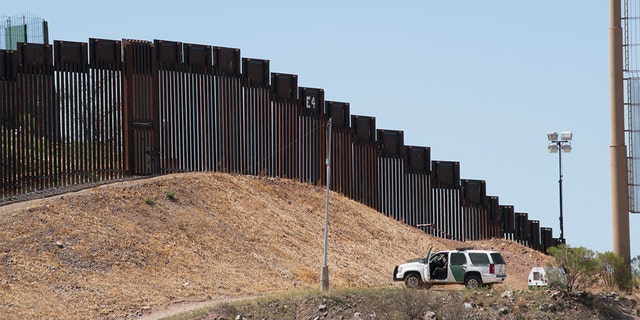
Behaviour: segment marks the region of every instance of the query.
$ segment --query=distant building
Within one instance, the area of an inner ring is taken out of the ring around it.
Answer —
[[[23,42],[45,44],[49,44],[48,27],[47,21],[42,18],[29,13],[24,13],[13,16],[0,15],[0,49],[7,50],[16,50],[17,44]]]

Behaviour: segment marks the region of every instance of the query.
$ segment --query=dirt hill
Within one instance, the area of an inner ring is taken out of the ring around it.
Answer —
[[[178,303],[261,295],[299,289],[319,288],[322,263],[325,207],[325,188],[283,179],[245,176],[216,173],[185,173],[110,184],[47,198],[0,206],[0,314],[15,319],[133,319],[156,312]],[[370,208],[331,192],[328,261],[331,288],[403,285],[392,281],[392,270],[396,264],[425,254],[431,245],[436,251],[465,245],[502,251],[507,263],[508,279],[501,286],[511,289],[526,289],[530,267],[543,265],[549,257],[511,241],[496,239],[464,244],[430,236],[417,229],[393,220]]]

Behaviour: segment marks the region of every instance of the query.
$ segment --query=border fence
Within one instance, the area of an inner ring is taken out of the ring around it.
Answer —
[[[494,238],[512,239],[541,252],[558,243],[550,228],[542,228],[538,220],[529,220],[528,214],[515,212],[513,205],[500,205],[498,196],[487,196],[485,180],[460,179],[459,162],[431,160],[430,147],[405,145],[402,131],[376,129],[375,117],[350,114],[349,102],[326,101],[324,89],[298,87],[297,75],[270,72],[268,60],[242,58],[239,49],[167,41],[111,40],[91,38],[88,43],[55,41],[53,46],[45,44],[19,43],[16,50],[0,50],[0,190],[3,201],[42,190],[134,177],[190,171],[217,171],[282,177],[326,186],[327,138],[331,135],[331,189],[431,235],[464,241]],[[329,134],[326,125],[330,118],[333,123]]]

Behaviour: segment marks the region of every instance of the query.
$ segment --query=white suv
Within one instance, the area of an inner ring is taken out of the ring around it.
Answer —
[[[474,250],[471,248],[457,248],[456,250],[446,251],[442,251],[431,254],[431,248],[426,258],[422,258],[410,260],[403,264],[395,267],[392,278],[396,281],[404,281],[407,287],[412,288],[417,288],[423,286],[430,286],[436,284],[463,284],[468,288],[473,289],[484,286],[490,286],[495,283],[499,283],[505,280],[506,276],[505,265],[505,261],[499,252],[483,250]]]

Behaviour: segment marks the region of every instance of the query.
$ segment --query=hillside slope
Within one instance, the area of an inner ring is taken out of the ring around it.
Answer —
[[[298,289],[319,288],[322,263],[326,189],[285,179],[265,178],[217,173],[184,173],[105,185],[69,194],[7,205],[0,207],[0,314],[16,319],[37,318],[82,319],[130,319],[162,309],[174,303],[266,294]],[[467,244],[433,237],[387,217],[361,204],[331,192],[328,261],[331,288],[401,285],[392,281],[392,271],[395,265],[408,259],[424,255],[431,245],[436,251],[464,245],[501,250],[507,261],[508,279],[502,286],[515,289],[526,289],[526,279],[531,266],[543,265],[549,257],[510,241],[497,239]]]

